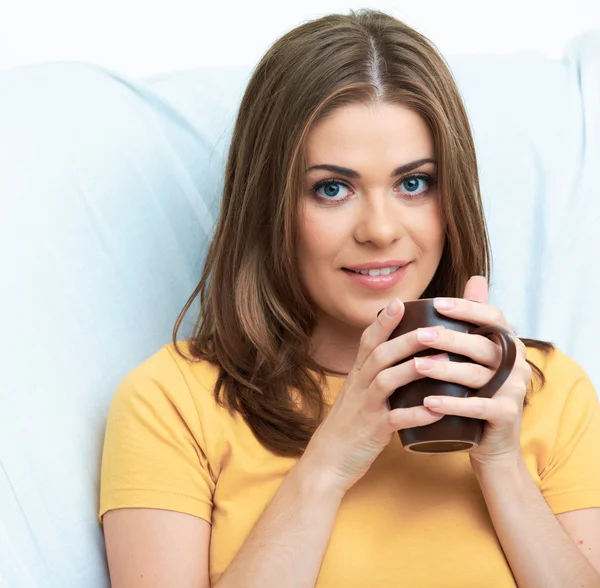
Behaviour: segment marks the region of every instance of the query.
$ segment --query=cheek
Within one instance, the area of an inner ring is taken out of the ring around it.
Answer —
[[[301,265],[309,265],[316,269],[325,261],[329,267],[341,247],[342,235],[341,224],[337,218],[335,222],[321,211],[315,211],[310,205],[306,205],[299,219],[298,257]]]
[[[414,241],[424,250],[438,249],[443,246],[445,240],[445,236],[439,212],[439,208],[437,204],[433,204],[420,211],[420,214],[415,216],[411,225],[411,231]]]

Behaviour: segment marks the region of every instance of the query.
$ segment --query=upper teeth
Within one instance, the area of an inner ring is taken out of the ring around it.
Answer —
[[[359,273],[365,275],[375,276],[384,275],[388,275],[396,270],[400,267],[398,266],[395,267],[389,267],[367,270],[355,270],[354,269],[355,273]]]

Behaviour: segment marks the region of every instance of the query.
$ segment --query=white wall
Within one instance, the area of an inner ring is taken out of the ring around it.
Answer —
[[[506,53],[525,50],[542,52],[550,56],[559,56],[566,42],[580,32],[600,28],[600,0],[464,0],[408,0],[404,2],[374,2],[370,4],[354,4],[333,0],[304,0],[300,2],[281,0],[243,0],[206,2],[198,0],[0,0],[0,69],[42,61],[69,60],[93,62],[133,76],[143,76],[207,65],[253,65],[276,37],[303,21],[330,12],[347,12],[349,8],[372,7],[387,11],[423,32],[446,54],[483,52]]]

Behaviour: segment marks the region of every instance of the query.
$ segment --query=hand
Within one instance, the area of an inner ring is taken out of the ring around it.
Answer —
[[[495,325],[504,327],[513,333],[517,347],[517,356],[515,364],[508,379],[492,398],[461,398],[430,396],[426,398],[424,404],[434,412],[445,415],[456,415],[487,420],[480,445],[470,452],[472,466],[482,466],[491,463],[516,463],[521,457],[520,438],[523,406],[527,388],[532,376],[532,371],[526,360],[526,347],[516,336],[500,310],[488,304],[488,290],[485,278],[477,276],[471,278],[465,287],[464,298],[448,299],[454,306],[447,309],[435,306],[442,315],[480,325]],[[459,354],[470,358],[478,363],[436,362],[427,368],[428,362],[418,362],[417,371],[430,378],[452,382],[478,389],[482,388],[492,377],[500,363],[502,357],[500,346],[484,336],[459,333],[451,330],[436,327],[437,340],[427,343],[429,347]],[[423,341],[424,329],[419,329],[419,338]]]
[[[313,435],[302,458],[304,463],[324,474],[330,484],[343,494],[365,474],[375,459],[387,445],[397,430],[430,424],[441,419],[444,415],[435,413],[423,406],[390,410],[387,400],[395,389],[426,376],[416,371],[414,360],[399,362],[428,347],[417,340],[416,330],[387,341],[404,314],[404,304],[396,297],[363,333],[355,363],[329,413]],[[438,360],[448,360],[448,355],[443,353],[434,357]]]

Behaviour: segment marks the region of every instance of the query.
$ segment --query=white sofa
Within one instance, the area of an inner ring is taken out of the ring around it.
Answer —
[[[89,64],[48,63],[0,72],[0,329],[1,351],[0,410],[0,588],[106,588],[108,583],[102,534],[96,518],[99,464],[106,412],[115,387],[125,373],[170,340],[173,322],[197,281],[218,208],[224,160],[236,109],[249,69],[195,70],[135,81]],[[522,336],[551,340],[581,363],[600,389],[598,292],[600,287],[600,31],[575,38],[560,61],[529,54],[504,57],[478,56],[449,58],[471,116],[479,153],[483,193],[494,253],[492,302],[500,306]]]

